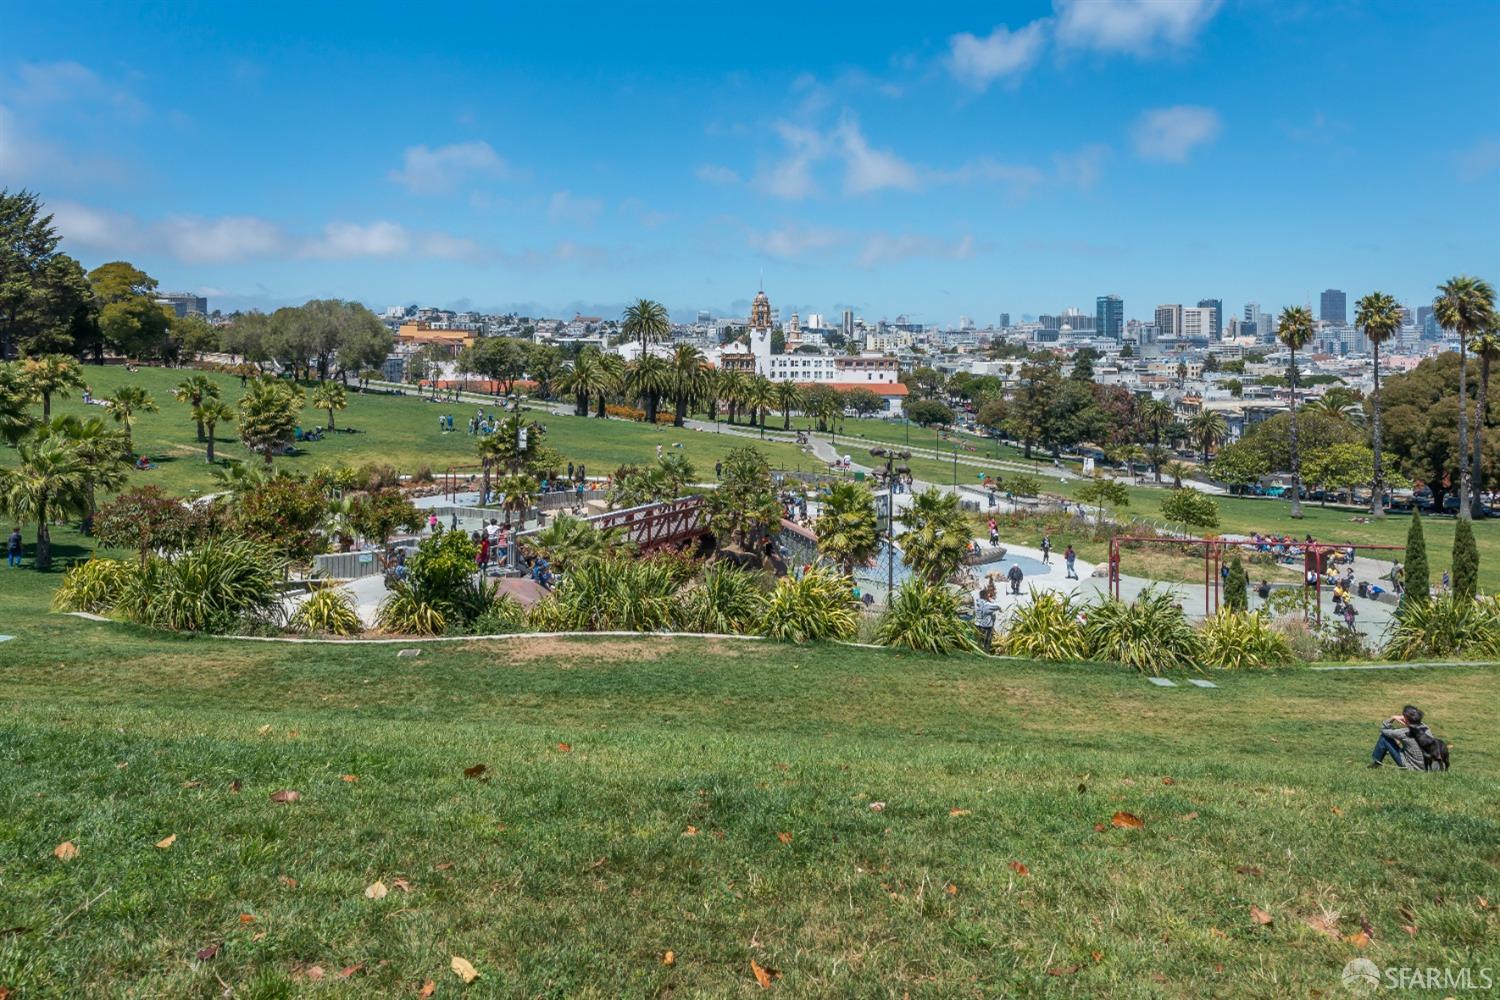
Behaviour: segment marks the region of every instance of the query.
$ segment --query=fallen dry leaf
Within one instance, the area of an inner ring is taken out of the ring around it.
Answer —
[[[325,978],[326,972],[321,966],[315,965],[306,969],[305,974],[309,981],[318,982]]]
[[[792,843],[793,837],[791,833],[787,832],[779,832],[777,835],[777,839],[783,844],[788,844]]]
[[[418,991],[418,996],[424,1000],[431,997],[435,991],[436,985],[434,980],[429,979],[424,982]]]
[[[1485,897],[1480,896],[1476,896],[1476,903],[1481,910],[1489,910],[1491,905]]]
[[[1141,818],[1131,813],[1122,811],[1118,811],[1112,816],[1111,824],[1117,828],[1139,829],[1144,827],[1144,822]]]
[[[340,776],[341,780],[347,783],[353,783],[359,780],[358,776],[353,774],[344,774]]]
[[[1263,869],[1256,866],[1241,865],[1235,868],[1235,872],[1238,874],[1256,877],[1261,877],[1264,873]]]
[[[384,898],[389,891],[382,881],[377,880],[369,885],[364,890],[364,894],[368,899],[377,900]]]
[[[477,778],[483,775],[487,770],[487,765],[481,763],[468,767],[463,770],[463,774],[465,778]]]
[[[675,952],[671,950],[667,950],[662,957],[662,966],[671,967],[675,965],[676,959]]]
[[[404,892],[411,892],[410,883],[405,878],[397,878],[393,880],[392,886]]]
[[[945,892],[951,896],[956,896],[958,892],[958,887],[954,884],[950,882],[945,885]]]
[[[297,879],[284,875],[279,875],[278,880],[284,885],[290,888],[296,888],[299,884]]]
[[[1227,933],[1216,927],[1210,927],[1208,933],[1212,936],[1222,939],[1227,939],[1228,937]]]
[[[300,793],[294,790],[288,790],[284,789],[273,793],[269,797],[270,801],[278,803],[291,803],[300,800]]]
[[[1162,784],[1168,786],[1175,785],[1175,780],[1168,776],[1162,778]]]
[[[171,834],[155,843],[155,847],[163,850],[171,848],[177,839],[177,834]]]
[[[1417,935],[1417,929],[1414,925],[1407,924],[1401,925],[1401,929],[1413,938]]]
[[[870,802],[868,806],[869,810],[875,812],[883,812],[886,807],[886,802],[881,801]]]
[[[197,951],[196,956],[198,960],[205,961],[213,959],[219,952],[220,948],[220,944],[211,944]]]
[[[442,871],[451,870],[454,866],[454,862],[442,862],[435,865],[435,869]]]
[[[1082,967],[1078,963],[1073,965],[1048,967],[1047,972],[1049,976],[1060,977],[1069,976],[1077,972]]]
[[[257,942],[263,940],[267,935],[267,931],[260,931],[252,935],[252,940],[257,941]]]
[[[262,725],[257,731],[257,734],[263,736],[269,734],[272,728],[270,724]]]
[[[53,853],[56,858],[62,861],[69,861],[77,857],[79,853],[78,848],[70,841],[64,841],[55,847]]]
[[[202,783],[201,780],[190,780],[182,783],[181,787],[187,789],[195,789],[201,787]]]
[[[1102,961],[1103,956],[1103,952],[1095,950],[1091,952],[1091,958],[1093,962],[1098,963]]]
[[[1023,863],[1016,860],[1009,861],[1009,867],[1017,874],[1023,876],[1030,876],[1029,868]]]
[[[769,989],[774,979],[780,977],[781,973],[776,969],[760,966],[752,957],[750,964],[752,972],[761,989]]]
[[[1183,821],[1193,821],[1197,819],[1200,814],[1196,811],[1191,811],[1178,817]]]
[[[239,916],[239,922],[243,925],[252,924],[255,920],[254,915],[249,913],[241,913]]]
[[[1335,805],[1329,808],[1332,814],[1336,816],[1342,816],[1343,812],[1341,808]]]
[[[230,784],[230,790],[232,794],[239,794],[242,788],[241,782],[237,779]]]
[[[362,962],[343,968],[338,974],[338,978],[342,979],[346,979],[353,975],[363,967],[364,963]]]
[[[1252,903],[1249,908],[1250,916],[1253,922],[1259,925],[1266,926],[1273,924],[1273,917],[1267,912]]]
[[[1370,942],[1372,936],[1362,930],[1346,937],[1345,940],[1353,944],[1358,948],[1362,948]]]
[[[571,743],[561,742],[557,744],[557,750],[560,752],[567,753],[572,751]]]
[[[464,958],[456,956],[451,956],[450,968],[465,984],[472,983],[479,975],[474,966]]]
[[[1094,828],[1095,832],[1102,832],[1107,828],[1101,823],[1095,823]]]
[[[971,810],[958,808],[951,808],[949,815],[953,817],[967,816],[972,814]]]
[[[1313,929],[1334,940],[1338,940],[1340,936],[1337,927],[1337,918],[1325,913],[1304,918],[1305,923]]]
[[[694,837],[698,835],[699,829],[694,826],[688,825],[681,835],[685,837]]]

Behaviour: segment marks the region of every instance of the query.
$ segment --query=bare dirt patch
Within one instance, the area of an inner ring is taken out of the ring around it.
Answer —
[[[737,658],[745,654],[748,644],[726,640],[702,640],[686,638],[643,636],[639,638],[577,636],[573,637],[530,637],[490,642],[477,642],[463,646],[465,651],[486,653],[507,664],[527,664],[550,660],[563,669],[656,661],[666,656],[692,651],[717,659]]]

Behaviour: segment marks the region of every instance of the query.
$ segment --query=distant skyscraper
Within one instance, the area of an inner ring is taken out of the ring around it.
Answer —
[[[1347,325],[1347,304],[1345,291],[1329,289],[1321,293],[1320,310],[1320,320],[1337,325]]]
[[[1099,335],[1119,342],[1122,338],[1124,330],[1123,301],[1119,295],[1107,295],[1096,298],[1095,332]]]
[[[846,342],[852,341],[854,334],[854,317],[852,311],[847,309],[843,311],[842,324],[842,332]]]
[[[1432,305],[1417,306],[1416,315],[1416,325],[1421,339],[1433,340],[1438,339],[1439,333]]]
[[[207,315],[207,298],[183,292],[168,292],[159,294],[156,298],[157,303],[171,307],[178,318],[192,314]]]
[[[1179,307],[1178,314],[1180,325],[1178,333],[1179,337],[1187,337],[1208,339],[1212,337],[1217,312],[1211,307]]]
[[[1222,300],[1216,299],[1200,299],[1197,304],[1200,308],[1211,308],[1215,311],[1212,326],[1212,337],[1216,340],[1221,339],[1223,326],[1223,311]]]
[[[1155,311],[1155,325],[1161,339],[1171,339],[1181,336],[1183,321],[1183,307],[1179,304],[1158,305]]]
[[[1011,318],[1009,312],[1001,312],[999,319],[999,324],[1002,329],[1010,327],[1011,323]]]

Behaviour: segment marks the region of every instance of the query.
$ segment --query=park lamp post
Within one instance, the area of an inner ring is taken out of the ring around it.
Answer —
[[[870,450],[871,457],[885,459],[884,481],[887,492],[887,580],[886,604],[888,608],[894,591],[894,474],[898,472],[904,474],[910,469],[906,466],[895,466],[896,460],[904,461],[910,458],[910,451],[877,447]]]

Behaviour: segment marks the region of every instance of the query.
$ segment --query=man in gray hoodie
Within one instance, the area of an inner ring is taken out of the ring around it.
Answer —
[[[1372,754],[1371,768],[1381,767],[1385,757],[1389,756],[1395,765],[1405,769],[1426,770],[1425,758],[1417,738],[1418,730],[1426,728],[1421,725],[1423,714],[1419,708],[1407,704],[1401,714],[1394,715],[1384,722]]]

